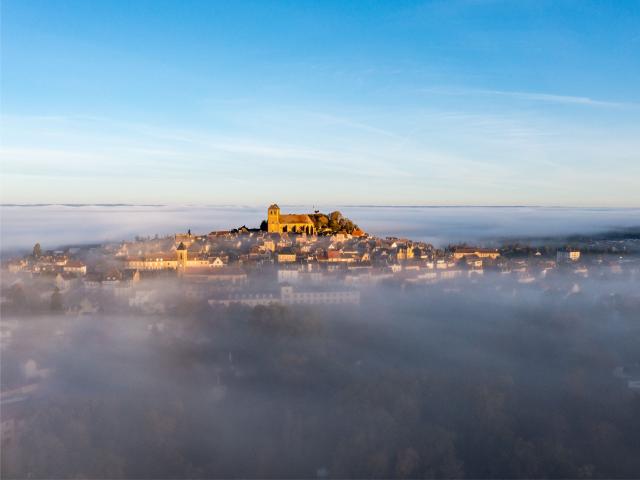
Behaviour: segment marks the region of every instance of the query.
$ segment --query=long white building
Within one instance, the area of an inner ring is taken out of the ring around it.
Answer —
[[[290,284],[281,284],[279,293],[246,293],[232,294],[223,299],[209,299],[209,305],[224,305],[239,304],[251,306],[277,304],[292,305],[320,305],[341,304],[360,305],[360,292],[356,290],[345,289],[341,290],[323,289],[294,289]]]

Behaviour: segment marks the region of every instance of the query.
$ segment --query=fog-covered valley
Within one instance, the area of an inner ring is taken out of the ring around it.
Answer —
[[[324,0],[320,1],[110,0],[0,0],[0,480],[411,479],[640,479],[640,0]]]
[[[480,278],[459,278],[426,285],[385,282],[363,288],[360,305],[315,305],[223,306],[181,296],[174,280],[158,280],[154,287],[167,302],[167,310],[158,313],[124,310],[115,302],[106,302],[101,311],[76,314],[50,313],[48,297],[39,311],[28,306],[4,308],[2,319],[2,396],[27,399],[2,404],[3,422],[11,413],[17,434],[2,449],[2,478],[325,478],[462,478],[548,477],[563,478],[631,478],[640,475],[640,396],[634,382],[640,379],[640,302],[637,267],[618,273],[605,266],[590,268],[588,278],[562,268],[538,284],[522,283],[495,271]]]

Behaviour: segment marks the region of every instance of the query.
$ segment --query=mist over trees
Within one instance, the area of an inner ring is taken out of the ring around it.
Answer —
[[[639,363],[640,327],[633,292],[638,282],[601,279],[585,282],[580,292],[572,291],[570,283],[559,277],[547,291],[534,290],[494,276],[478,283],[458,281],[440,285],[400,289],[392,285],[373,287],[364,293],[362,307],[288,306],[210,308],[206,303],[188,299],[177,303],[166,315],[125,316],[115,311],[78,317],[32,314],[4,319],[21,325],[2,357],[2,383],[6,386],[24,377],[27,361],[52,371],[39,387],[44,390],[25,405],[23,435],[2,451],[2,478],[227,478],[231,477],[274,478],[326,477],[333,478],[532,478],[628,478],[640,475],[640,398],[612,373],[619,366]]]

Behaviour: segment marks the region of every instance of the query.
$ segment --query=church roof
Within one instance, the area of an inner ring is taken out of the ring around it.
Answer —
[[[279,206],[278,205],[274,203],[273,205],[272,203],[272,205],[267,208],[269,209],[279,209]]]
[[[314,224],[308,214],[281,214],[279,218],[279,223],[283,224],[290,223],[303,223]]]
[[[180,243],[177,248],[176,250],[187,250],[187,249],[184,244],[185,243],[181,242]]]

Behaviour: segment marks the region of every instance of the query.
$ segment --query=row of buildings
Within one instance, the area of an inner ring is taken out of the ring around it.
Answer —
[[[210,305],[237,303],[252,305],[275,303],[290,304],[304,303],[353,304],[361,301],[358,289],[386,282],[402,285],[426,285],[463,278],[480,279],[488,272],[515,277],[518,283],[533,283],[545,278],[559,268],[585,278],[589,276],[589,262],[582,261],[579,250],[563,248],[552,253],[542,249],[528,252],[526,256],[512,249],[493,249],[462,246],[438,249],[429,244],[395,237],[380,238],[366,235],[361,230],[324,235],[310,228],[311,216],[282,215],[275,204],[268,208],[269,222],[266,229],[241,228],[229,231],[216,231],[205,234],[180,233],[164,238],[148,238],[96,246],[27,255],[4,264],[20,283],[29,279],[53,289],[42,295],[53,295],[55,290],[70,297],[73,292],[81,291],[95,296],[100,292],[124,299],[137,306],[150,302],[154,296],[143,291],[161,281],[171,281],[177,291],[192,299],[211,300]],[[622,268],[619,260],[604,259],[612,273],[620,273]],[[70,311],[88,311],[76,304]],[[155,298],[157,304],[164,300]]]

